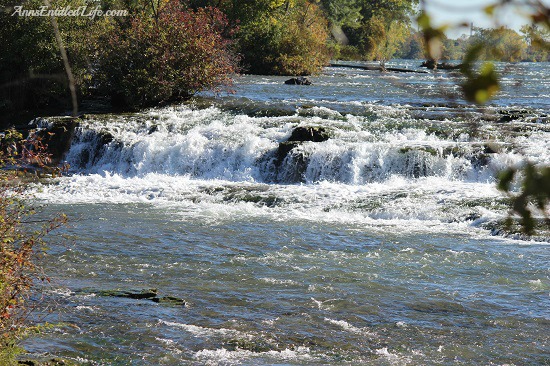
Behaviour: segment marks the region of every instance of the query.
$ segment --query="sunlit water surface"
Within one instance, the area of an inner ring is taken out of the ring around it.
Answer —
[[[495,187],[495,173],[526,158],[538,164],[550,164],[549,64],[499,65],[506,73],[503,92],[490,106],[480,110],[453,97],[459,90],[452,74],[383,74],[353,69],[329,68],[308,87],[282,85],[282,77],[245,76],[237,78],[234,95],[214,97],[206,95],[189,104],[147,111],[136,115],[90,116],[82,122],[67,158],[72,167],[71,175],[35,187],[36,199],[47,204],[46,213],[61,211],[69,216],[71,224],[60,231],[66,242],[52,245],[44,268],[54,281],[45,291],[45,303],[55,303],[54,311],[36,314],[37,318],[60,325],[24,342],[30,352],[49,353],[97,365],[309,365],[548,364],[550,357],[550,256],[548,241],[504,236],[495,229],[508,214],[506,199]],[[277,148],[297,126],[325,127],[331,134],[329,141],[302,143],[282,161],[277,161]],[[110,290],[135,291],[155,288],[159,297],[183,299],[186,304],[106,296]],[[398,61],[397,65],[415,68],[414,62]]]

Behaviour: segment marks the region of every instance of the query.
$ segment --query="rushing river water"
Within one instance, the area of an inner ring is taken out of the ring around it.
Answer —
[[[48,204],[46,212],[65,211],[72,223],[61,231],[68,241],[51,246],[45,270],[54,280],[45,293],[47,303],[56,303],[53,312],[41,314],[41,319],[62,325],[26,341],[25,348],[34,353],[46,352],[98,365],[306,365],[550,364],[550,256],[547,235],[533,241],[504,235],[499,230],[508,213],[507,198],[495,188],[495,173],[526,158],[538,164],[550,164],[550,64],[535,64],[499,65],[505,72],[502,94],[489,106],[481,110],[452,97],[459,90],[451,73],[389,74],[351,69],[327,68],[323,74],[312,78],[313,86],[287,86],[281,77],[245,76],[237,78],[233,96],[205,96],[187,104],[129,115],[87,116],[78,128],[66,160],[71,164],[71,174],[35,188],[37,199]],[[278,156],[278,148],[297,127],[323,127],[330,137],[327,141],[297,143],[287,155]],[[159,293],[156,301],[116,296],[115,290],[135,293],[154,288]],[[403,60],[399,65],[416,66]]]

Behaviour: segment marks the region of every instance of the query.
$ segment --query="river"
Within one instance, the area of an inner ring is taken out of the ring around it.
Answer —
[[[500,65],[503,91],[486,107],[478,108],[458,99],[457,77],[445,72],[398,74],[329,67],[308,86],[283,85],[284,77],[237,76],[233,94],[202,95],[187,103],[130,114],[85,116],[82,120],[66,158],[71,166],[70,174],[33,187],[37,201],[49,212],[67,213],[71,223],[55,235],[66,239],[51,244],[44,266],[53,283],[44,290],[44,302],[55,306],[34,316],[59,326],[25,340],[24,347],[35,354],[49,353],[95,365],[319,365],[549,364],[550,354],[550,254],[547,236],[534,240],[502,233],[502,222],[508,215],[507,197],[496,189],[495,173],[526,158],[537,164],[550,164],[550,63]],[[298,143],[286,156],[277,157],[279,144],[287,140],[296,127],[320,127],[331,136],[327,141]],[[163,302],[109,295],[115,290],[137,293],[154,288]],[[395,66],[416,68],[416,61],[398,61]]]

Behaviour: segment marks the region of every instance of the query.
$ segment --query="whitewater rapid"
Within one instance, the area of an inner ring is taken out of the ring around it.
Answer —
[[[504,223],[510,212],[510,198],[495,188],[499,171],[529,161],[541,166],[550,164],[549,85],[548,64],[498,65],[498,69],[515,71],[502,79],[503,91],[486,107],[471,106],[458,98],[457,76],[440,72],[398,75],[329,67],[307,87],[284,85],[282,76],[239,76],[235,95],[201,95],[184,104],[125,114],[87,114],[80,117],[64,160],[72,167],[66,175],[33,185],[34,200],[45,206],[43,214],[67,213],[70,224],[59,230],[50,246],[43,270],[53,281],[43,292],[46,303],[57,305],[38,313],[39,320],[61,325],[25,340],[25,348],[34,353],[59,355],[80,362],[105,365],[341,365],[544,364],[548,359],[548,325],[550,321],[548,234],[532,237],[507,233]],[[180,304],[113,296],[108,294],[152,292]],[[288,141],[297,131],[324,134],[309,141]],[[38,123],[44,129],[60,121],[48,117]],[[416,67],[415,62],[399,61],[398,66]]]

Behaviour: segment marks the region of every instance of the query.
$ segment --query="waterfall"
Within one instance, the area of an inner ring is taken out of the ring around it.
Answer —
[[[327,181],[354,185],[385,181],[395,175],[411,179],[434,176],[453,180],[474,181],[490,181],[504,160],[515,159],[503,142],[500,152],[482,141],[431,134],[424,129],[407,125],[407,117],[395,116],[395,111],[383,110],[383,121],[372,121],[371,117],[348,116],[337,119],[325,110],[310,114],[298,113],[292,116],[256,117],[225,111],[212,107],[200,110],[184,107],[177,110],[157,110],[129,117],[119,116],[111,120],[91,117],[79,125],[66,158],[73,168],[74,173],[114,173],[129,177],[141,176],[152,173],[201,179],[288,184]],[[329,131],[330,139],[320,142],[306,141],[297,143],[281,158],[278,147],[288,139],[294,129],[302,126],[321,126]],[[400,128],[388,128],[387,124],[393,120],[401,122]]]

